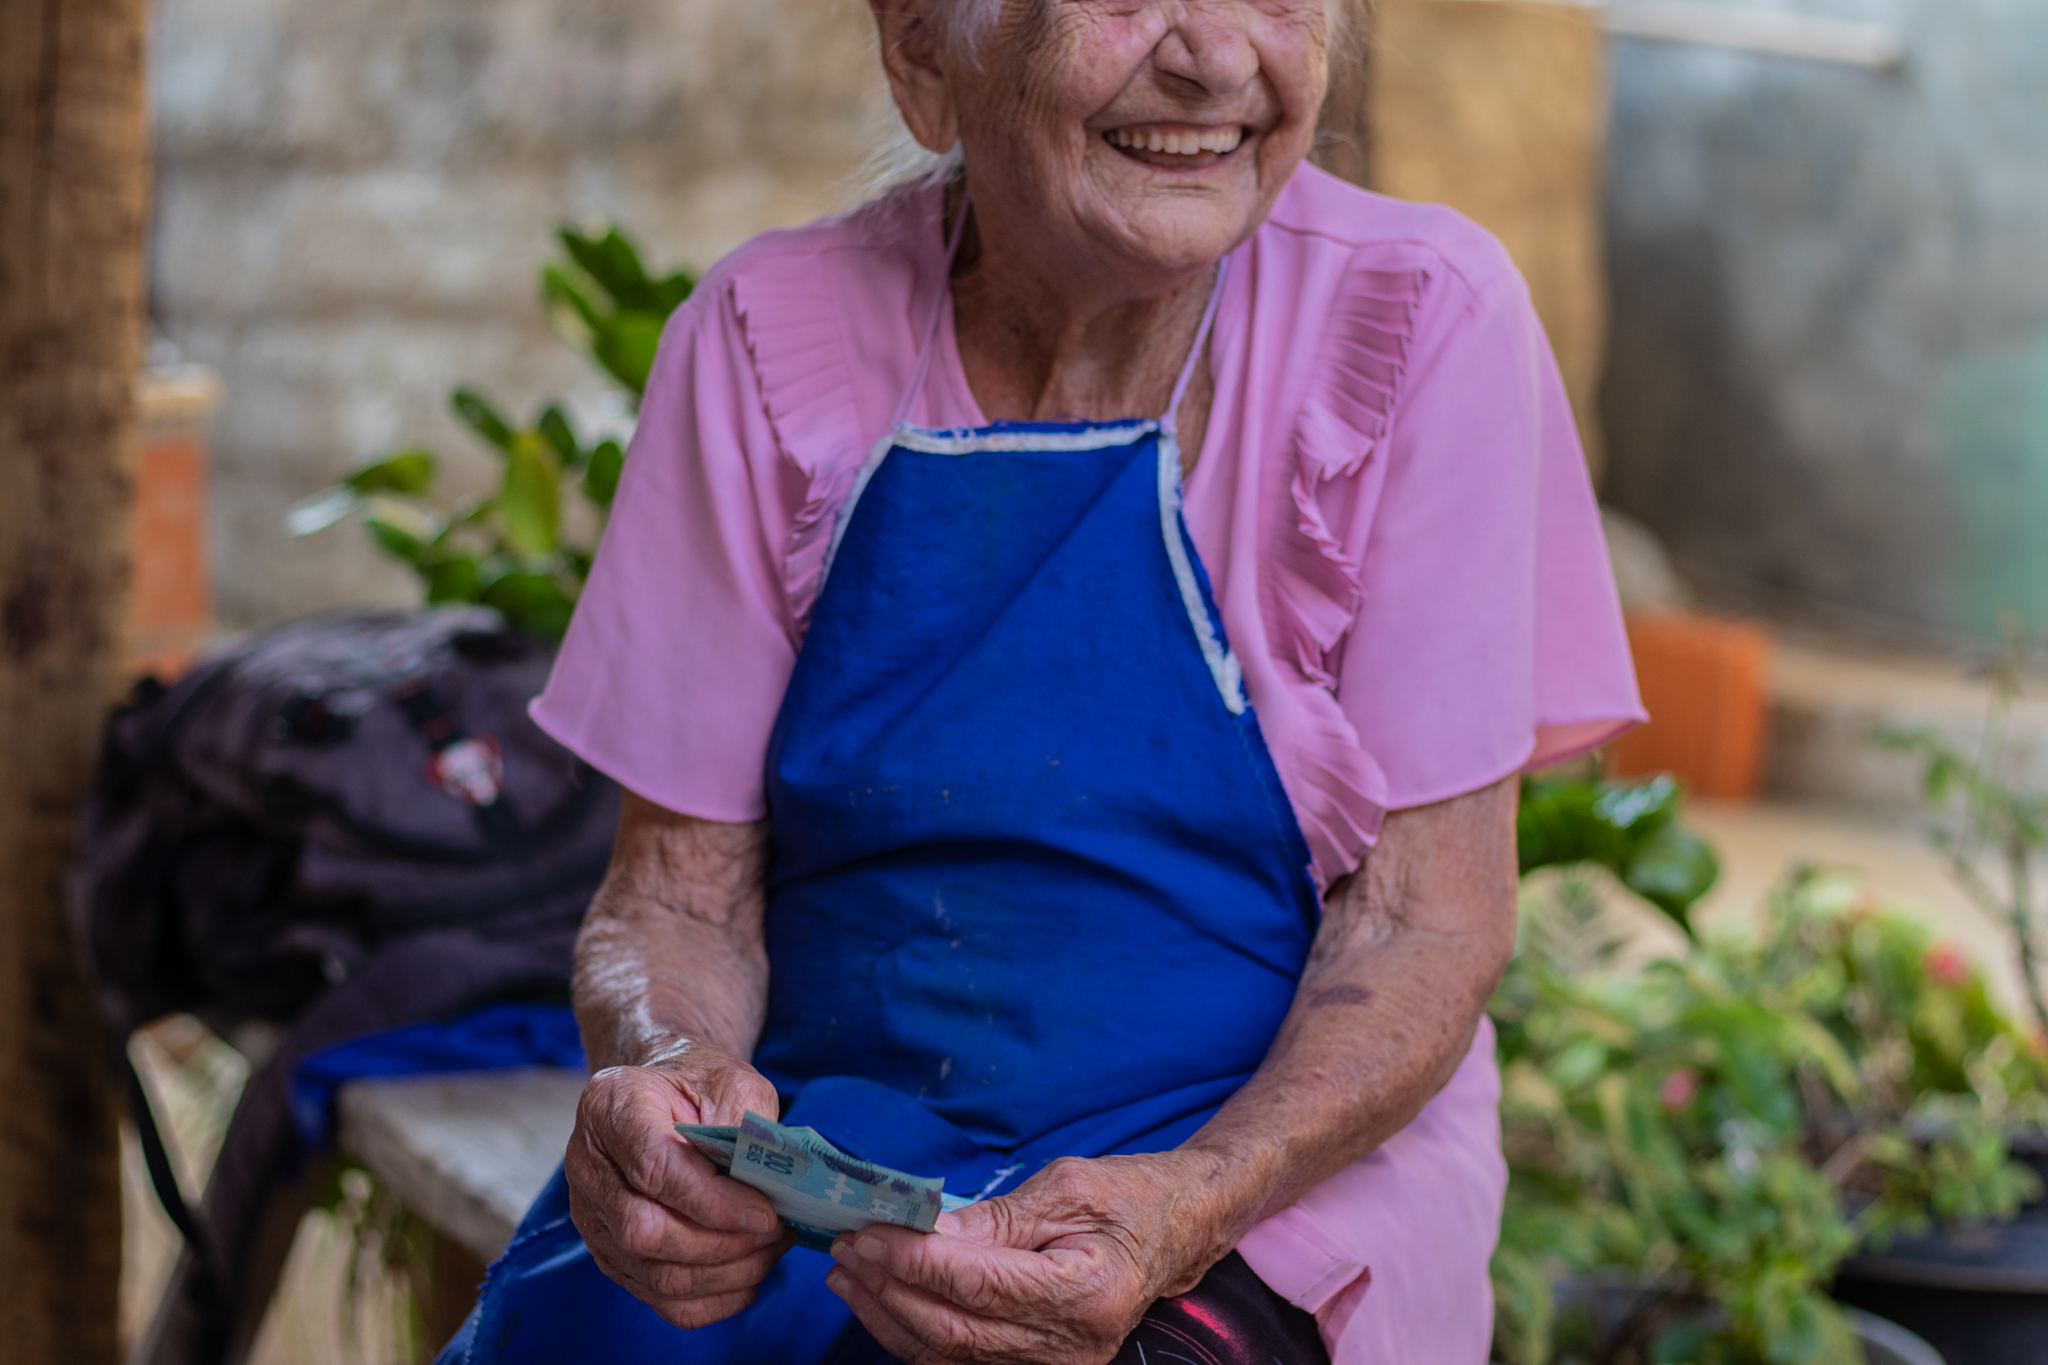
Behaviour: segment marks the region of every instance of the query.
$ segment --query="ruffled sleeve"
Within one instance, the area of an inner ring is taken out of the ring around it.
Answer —
[[[1524,768],[1556,762],[1598,746],[1643,717],[1594,499],[1563,385],[1524,283],[1490,240],[1491,271],[1439,271],[1408,350],[1397,401],[1385,412],[1375,445],[1384,464],[1368,487],[1345,487],[1346,464],[1322,452],[1312,427],[1303,428],[1303,467],[1308,477],[1335,470],[1303,507],[1302,518],[1368,526],[1355,565],[1336,552],[1325,557],[1357,584],[1357,606],[1336,667],[1338,702],[1383,775],[1388,810],[1427,804],[1478,789]],[[1343,529],[1329,533],[1334,546],[1347,540]]]

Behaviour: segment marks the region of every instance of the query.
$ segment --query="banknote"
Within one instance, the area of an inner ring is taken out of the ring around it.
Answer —
[[[784,1125],[750,1112],[739,1126],[675,1124],[676,1130],[721,1171],[763,1192],[802,1245],[825,1251],[836,1236],[879,1221],[930,1232],[939,1213],[971,1201],[944,1193],[941,1178],[914,1176],[853,1157],[809,1127]]]
[[[677,1131],[716,1166],[721,1174],[728,1173],[738,1134],[737,1125],[698,1125],[678,1123],[674,1125]]]

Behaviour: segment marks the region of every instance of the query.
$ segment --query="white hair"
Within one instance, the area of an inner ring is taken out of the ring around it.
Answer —
[[[933,152],[919,144],[892,105],[884,114],[871,139],[873,148],[856,180],[863,200],[906,184],[948,183],[959,175],[964,161],[958,144],[944,152]],[[999,18],[1006,0],[931,0],[940,38],[964,61],[975,64],[991,29]]]

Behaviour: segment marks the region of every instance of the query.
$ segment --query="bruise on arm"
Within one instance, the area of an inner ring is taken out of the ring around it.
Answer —
[[[765,1018],[768,967],[763,937],[768,823],[720,823],[680,814],[627,792],[610,866],[588,913],[575,950],[574,1002],[593,1071],[616,1065],[645,1065],[679,1055],[696,1043],[711,1043],[748,1058]]]

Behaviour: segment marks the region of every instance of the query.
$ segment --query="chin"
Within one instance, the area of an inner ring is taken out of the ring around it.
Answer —
[[[1155,206],[1141,207],[1122,219],[1121,236],[1128,254],[1159,274],[1183,274],[1210,268],[1248,234],[1252,224],[1252,211],[1246,207],[1233,202],[1214,206],[1189,204],[1184,212],[1162,212]]]

